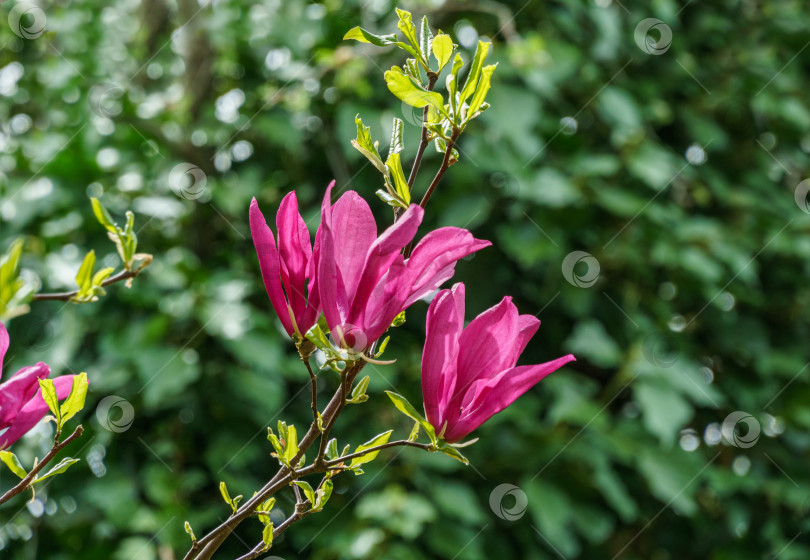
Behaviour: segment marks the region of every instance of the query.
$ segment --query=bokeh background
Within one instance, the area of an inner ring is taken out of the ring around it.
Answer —
[[[467,450],[473,466],[412,450],[384,452],[363,477],[343,476],[325,512],[302,521],[278,541],[271,554],[284,559],[686,558],[791,560],[810,556],[809,400],[810,212],[806,198],[810,143],[808,6],[800,0],[674,0],[436,1],[401,4],[452,35],[468,61],[478,37],[493,41],[491,60],[499,62],[487,112],[463,135],[460,157],[431,201],[422,232],[440,225],[464,226],[495,245],[457,267],[456,279],[468,284],[468,319],[511,293],[520,309],[544,321],[522,361],[535,364],[572,351],[579,361],[553,375],[476,433],[482,441]],[[37,493],[37,501],[15,500],[0,509],[0,554],[4,559],[165,560],[182,557],[188,546],[184,520],[200,535],[228,514],[216,484],[248,495],[275,471],[264,429],[279,420],[308,424],[307,377],[275,319],[263,289],[247,223],[248,203],[255,195],[269,216],[284,194],[295,188],[313,226],[324,187],[331,179],[368,197],[382,226],[390,221],[390,210],[373,196],[381,178],[350,145],[357,112],[386,147],[393,116],[406,119],[406,168],[416,148],[418,116],[387,92],[381,72],[404,59],[398,52],[340,40],[356,24],[384,33],[395,30],[394,5],[385,0],[364,2],[120,1],[61,0],[37,5],[5,2],[0,9],[0,251],[23,235],[26,278],[40,277],[44,290],[68,290],[86,249],[115,264],[115,250],[92,215],[88,196],[98,196],[117,217],[133,208],[142,251],[155,254],[155,263],[128,289],[118,283],[96,304],[33,303],[30,314],[11,320],[12,353],[4,374],[41,359],[59,373],[88,371],[91,381],[84,436],[69,451],[84,461]],[[372,400],[347,412],[337,426],[340,442],[360,444],[389,424],[406,436],[410,426],[381,393],[391,387],[420,403],[419,363],[426,305],[416,304],[388,347],[394,366],[370,367]],[[218,557],[234,558],[259,539],[259,524],[245,523]],[[15,447],[25,463],[47,446],[47,429],[32,434]],[[206,181],[172,184],[170,174],[179,164],[199,167]],[[431,147],[415,189],[420,197],[440,160]],[[112,395],[119,405],[97,414],[99,402]],[[323,373],[322,395],[331,394],[336,379]],[[10,486],[12,474],[3,472],[0,487]],[[289,513],[289,495],[277,507]]]

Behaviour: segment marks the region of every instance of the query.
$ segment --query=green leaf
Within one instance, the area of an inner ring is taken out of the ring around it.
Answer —
[[[58,464],[53,467],[45,474],[34,479],[31,484],[36,484],[46,479],[59,474],[63,473],[74,464],[80,461],[80,459],[72,458],[67,457],[61,460]]]
[[[184,529],[186,533],[191,537],[192,543],[196,543],[196,538],[192,528],[189,522],[185,521],[184,525]]]
[[[439,64],[439,70],[440,72],[450,60],[456,47],[453,43],[452,39],[448,34],[439,33],[432,41],[432,51]]]
[[[93,288],[97,289],[102,287],[102,283],[110,276],[115,269],[111,267],[106,267],[98,271],[93,275],[91,283]]]
[[[267,523],[264,527],[262,533],[262,537],[264,545],[264,551],[268,550],[272,547],[273,539],[273,530],[274,528],[273,523]]]
[[[387,443],[393,430],[389,430],[380,434],[379,434],[367,442],[359,446],[355,451],[355,453],[359,453],[373,447]],[[379,455],[379,450],[377,450],[356,458],[352,459],[349,468],[355,467],[372,461]]]
[[[58,396],[53,381],[50,379],[47,378],[38,380],[41,388],[42,396],[52,414],[53,414],[57,421],[57,426],[61,427],[61,417],[58,402]]]
[[[333,489],[333,483],[331,479],[326,479],[321,486],[316,492],[316,500],[313,509],[316,512],[321,511],[328,501],[331,496]]]
[[[397,25],[398,28],[413,46],[417,46],[419,44],[416,36],[416,30],[413,22],[411,13],[402,9],[396,8],[396,12],[399,18],[399,21]]]
[[[406,398],[392,391],[386,391],[386,393],[392,401],[397,409],[404,414],[419,423],[428,435],[433,444],[437,441],[435,430],[433,426],[420,414],[416,410],[408,401]]]
[[[60,428],[70,419],[83,409],[89,384],[87,378],[87,374],[83,372],[78,375],[73,377],[72,389],[68,397],[63,402],[60,408],[61,421]]]
[[[115,233],[117,230],[115,223],[111,216],[104,206],[103,206],[98,198],[91,197],[91,203],[93,211],[99,223],[111,232]]]
[[[402,168],[400,153],[395,153],[386,159],[386,166],[393,182],[393,188],[398,198],[406,208],[410,205],[411,197],[410,190]]]
[[[438,451],[443,453],[465,464],[465,465],[469,465],[469,461],[464,455],[459,452],[457,448],[443,442],[437,447]]]
[[[229,495],[225,482],[221,480],[219,487],[222,496],[224,500],[229,506],[233,507],[233,502]]]
[[[409,434],[408,441],[417,441],[420,430],[420,424],[417,420],[417,422],[415,422],[413,427],[411,433]]]
[[[23,303],[28,295],[25,285],[25,281],[19,277],[19,262],[23,247],[23,239],[19,238],[11,243],[9,250],[2,258],[0,262],[0,319],[9,319],[28,312],[29,306]]]
[[[351,394],[351,398],[346,401],[354,404],[358,404],[364,402],[368,400],[368,396],[366,393],[370,380],[370,376],[366,375],[368,376],[363,377],[359,383],[355,386]]]
[[[86,255],[80,267],[75,279],[79,289],[80,295],[83,293],[92,291],[92,275],[95,262],[95,254],[93,250],[90,250]]]
[[[391,324],[391,327],[395,327],[393,328],[399,327],[405,323],[406,321],[406,315],[405,311],[402,311],[395,317]]]
[[[351,29],[344,35],[343,39],[348,40],[352,39],[360,42],[373,44],[377,46],[385,46],[397,44],[397,35],[376,35],[358,26]]]
[[[326,449],[325,455],[328,460],[332,460],[339,457],[338,453],[337,442],[336,438],[332,438],[328,443]]]
[[[419,108],[429,105],[433,107],[442,114],[446,114],[443,104],[443,99],[440,93],[426,90],[405,73],[402,68],[394,66],[384,74],[387,86],[392,93],[407,104],[414,107]]]
[[[23,467],[14,453],[9,451],[0,451],[0,460],[16,475],[21,479],[24,479],[27,475],[27,471]]]
[[[434,38],[429,25],[428,20],[426,15],[424,15],[421,22],[420,33],[420,49],[424,58],[424,60],[429,62],[430,55]],[[441,70],[440,66],[439,70]]]
[[[273,496],[260,505],[259,511],[266,512],[268,513],[258,514],[258,518],[264,525],[270,523],[270,518],[268,514],[273,508],[275,506],[276,500]]]
[[[290,425],[287,430],[287,433],[285,439],[284,458],[289,465],[299,450],[297,435],[297,431],[294,425]]]
[[[357,138],[351,141],[352,146],[367,158],[383,175],[387,175],[388,171],[386,167],[383,163],[376,144],[372,140],[370,133],[370,128],[364,125],[358,114],[355,118],[355,122],[357,127]]]
[[[407,204],[397,196],[386,191],[388,190],[378,189],[375,193],[381,200],[394,208],[408,208],[408,204]]]
[[[461,105],[469,96],[473,94],[476,89],[484,62],[491,44],[483,41],[479,41],[474,57],[465,82],[464,87],[461,93],[459,105]]]
[[[316,500],[316,496],[315,492],[309,483],[305,481],[301,480],[297,480],[293,482],[302,489],[306,497],[314,507]]]
[[[466,118],[467,122],[477,116],[479,110],[481,109],[490,86],[491,77],[498,64],[485,66],[482,70],[480,80],[467,109]]]

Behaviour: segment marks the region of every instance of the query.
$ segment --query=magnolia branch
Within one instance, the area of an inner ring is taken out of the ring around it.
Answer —
[[[47,293],[38,293],[33,296],[33,300],[38,301],[70,301],[79,294],[79,289],[67,292]],[[125,269],[114,275],[108,278],[101,283],[101,287],[106,287],[112,284],[137,277],[146,265],[133,270],[129,270]]]
[[[7,491],[0,499],[0,504],[4,503],[27,489],[35,479],[40,471],[68,444],[82,435],[84,429],[80,424],[69,437],[60,442],[57,441],[45,457],[33,467],[31,471],[14,487]]]
[[[267,499],[299,477],[327,469],[323,456],[325,444],[312,466],[297,471],[285,466],[281,467],[275,476],[259,491],[239,508],[234,514],[205,536],[194,543],[183,560],[209,560],[231,532],[243,521],[254,513]],[[319,427],[316,417],[299,443],[299,451],[290,462],[294,467],[304,454],[315,442],[320,437],[325,438],[346,404],[347,387],[351,386],[357,375],[365,365],[365,362],[358,362],[342,375],[341,384],[324,410],[322,416],[324,424],[324,432]]]

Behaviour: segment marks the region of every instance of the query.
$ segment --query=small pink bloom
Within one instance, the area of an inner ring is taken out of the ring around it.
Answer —
[[[4,382],[0,383],[0,449],[4,449],[15,442],[38,423],[50,411],[42,397],[38,380],[48,378],[51,368],[41,361],[35,365],[26,367],[20,370]],[[74,376],[62,376],[53,380],[59,400],[66,398],[70,394]],[[0,321],[0,372],[2,369],[3,361],[9,345],[9,337],[4,324]]]
[[[510,297],[506,297],[497,305],[483,312],[464,329],[465,291],[463,283],[458,283],[450,290],[442,290],[432,301],[427,314],[427,332],[422,361],[422,387],[427,418],[438,434],[444,431],[443,438],[449,442],[458,442],[494,415],[503,410],[542,379],[575,358],[570,354],[544,364],[515,367],[519,357],[539,327],[540,321],[532,315],[520,315]]]
[[[277,214],[278,248],[271,230],[268,226],[255,198],[251,202],[249,215],[250,227],[259,262],[264,284],[272,305],[284,328],[291,337],[296,334],[302,337],[314,325],[320,313],[320,308],[312,250],[309,231],[298,210],[298,205],[295,192],[291,192],[282,200]]]
[[[376,223],[367,203],[354,191],[347,191],[333,206],[330,199],[334,181],[328,188],[323,201],[319,236],[320,254],[316,257],[320,297],[325,317],[335,340],[357,352],[365,350],[385,332],[397,315],[417,300],[436,290],[453,275],[456,261],[491,244],[477,239],[466,229],[447,227],[431,231],[418,243],[409,259],[404,259],[401,251],[414,238],[423,216],[423,208],[412,204],[395,223],[378,236]]]

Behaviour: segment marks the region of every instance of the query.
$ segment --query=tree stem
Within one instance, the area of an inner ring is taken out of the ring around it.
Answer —
[[[4,503],[27,489],[40,471],[68,444],[82,435],[83,431],[83,427],[79,425],[70,436],[61,442],[56,442],[52,448],[48,453],[17,485],[6,492],[0,499],[0,504]]]
[[[78,289],[73,291],[52,293],[39,293],[34,295],[32,299],[36,301],[71,301],[79,293]],[[137,277],[145,266],[142,266],[134,270],[123,270],[117,274],[108,278],[102,282],[101,286],[105,287],[115,283]]]

